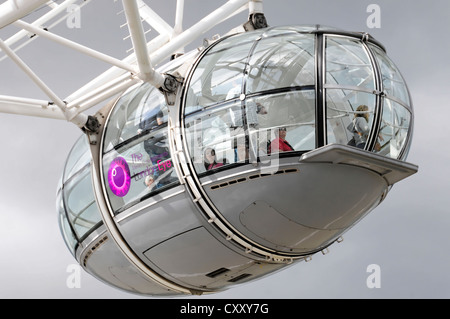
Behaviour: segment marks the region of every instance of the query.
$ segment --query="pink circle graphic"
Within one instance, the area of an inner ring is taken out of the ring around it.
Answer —
[[[111,163],[108,172],[108,182],[111,190],[116,196],[121,197],[125,196],[128,192],[130,188],[130,182],[131,180],[129,167],[125,159],[121,157],[116,157]]]

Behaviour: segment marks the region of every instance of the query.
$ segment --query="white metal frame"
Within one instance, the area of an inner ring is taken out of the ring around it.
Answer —
[[[96,105],[116,95],[139,81],[146,81],[159,88],[164,86],[164,75],[155,71],[153,67],[169,56],[183,51],[184,47],[220,23],[248,8],[249,16],[254,13],[262,13],[262,0],[229,0],[188,29],[184,31],[182,25],[185,5],[183,0],[177,0],[175,22],[173,28],[155,12],[142,0],[122,0],[125,14],[133,46],[134,52],[124,59],[120,60],[57,35],[51,32],[51,27],[55,24],[44,30],[41,26],[51,19],[64,15],[66,9],[78,0],[66,0],[58,4],[48,0],[6,0],[0,7],[0,29],[11,24],[22,30],[4,41],[0,38],[0,49],[48,96],[49,101],[0,95],[0,112],[56,119],[67,120],[82,128],[86,123],[88,116],[84,112]],[[11,46],[26,36],[30,33],[37,35],[23,44],[40,37],[45,37],[57,43],[109,64],[111,68],[64,99],[58,96],[19,56],[17,52],[22,46],[12,50]],[[24,16],[46,5],[52,9],[31,24],[21,20]],[[142,21],[148,24],[160,34],[147,43],[143,29]],[[86,5],[91,0],[88,0],[79,5]]]

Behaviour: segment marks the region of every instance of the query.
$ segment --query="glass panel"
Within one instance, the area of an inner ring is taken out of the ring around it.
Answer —
[[[379,144],[378,153],[393,158],[398,159],[406,143],[411,119],[411,113],[404,107],[400,104],[386,98],[384,100],[382,122],[379,137]]]
[[[173,168],[167,136],[168,132],[167,127],[168,111],[163,94],[146,82],[127,94],[115,107],[110,118],[105,138],[110,141],[103,157],[104,179],[110,202],[115,212],[135,204],[152,193],[165,187],[174,186],[178,179]]]
[[[275,28],[271,28],[267,29],[264,33],[264,36],[270,36],[282,34],[288,32],[297,32],[310,33],[316,31],[323,30],[336,31],[340,30],[336,28],[324,25],[311,24],[311,25],[306,24],[302,25],[292,25],[278,26]]]
[[[259,124],[255,127],[256,131],[253,138],[250,139],[251,145],[256,152],[260,156],[267,154],[290,151],[307,151],[315,148],[315,90],[305,90],[286,93],[282,93],[254,98],[248,100],[247,105],[251,104],[255,104],[260,107],[264,107],[263,112],[259,117]]]
[[[377,47],[373,45],[370,46],[374,53],[381,70],[382,75],[382,79],[385,93],[394,97],[402,101],[409,106],[410,104],[409,94],[404,80],[399,71],[393,62],[389,58],[384,51]]]
[[[62,179],[66,180],[70,179],[73,175],[90,162],[91,158],[91,155],[89,147],[89,143],[87,137],[83,134],[76,142],[72,148],[68,156],[65,166],[63,175]]]
[[[64,208],[64,205],[62,200],[61,191],[59,191],[57,195],[57,209],[59,217],[58,222],[59,220],[59,227],[65,242],[71,253],[75,256],[75,249],[77,244],[77,240],[74,235],[71,228],[66,216]]]
[[[112,150],[103,156],[103,162],[104,178],[110,202],[115,212],[123,208],[125,209],[137,203],[140,199],[148,197],[154,192],[173,185],[179,181],[173,168],[170,152],[167,139],[167,125],[161,128],[144,134],[139,138],[130,143],[128,143],[116,150]]]
[[[363,45],[359,40],[342,37],[336,37],[326,36],[326,84],[336,84],[348,86],[356,86],[365,89],[375,90],[375,83],[373,69],[368,55]]]
[[[154,89],[149,83],[145,83],[137,87],[134,87],[120,98],[113,110],[108,122],[104,142],[104,152],[110,150],[115,146],[123,142],[136,135],[140,121],[139,119],[139,115],[136,115],[138,111],[143,109],[149,95]],[[165,103],[163,95],[160,92],[161,98],[161,106]]]
[[[202,106],[207,106],[222,101],[238,97],[241,92],[243,74],[246,64],[249,52],[253,44],[253,41],[247,42],[242,42],[248,40],[248,35],[240,35],[225,40],[218,44],[209,52],[204,56],[198,65],[191,79],[186,101],[185,114],[188,114],[198,109]]]
[[[95,201],[94,192],[92,186],[90,168],[89,164],[81,170],[69,181],[64,184],[63,193],[64,204],[67,212],[67,216],[73,228],[78,239],[85,235],[89,231],[99,222],[102,220]]]
[[[309,90],[269,95],[247,99],[243,106],[241,101],[225,104],[188,117],[185,122],[187,140],[189,151],[197,173],[222,167],[228,164],[250,160],[272,153],[310,150],[315,148],[315,97],[314,90]]]
[[[285,87],[297,86],[314,85],[315,81],[315,56],[314,35],[306,35],[296,34],[279,37],[264,38],[259,41],[253,53],[249,63],[249,71],[246,90],[247,94],[250,93]]]
[[[238,143],[245,146],[245,139],[244,130],[240,129],[232,123],[232,117],[237,121],[243,122],[242,116],[235,116],[236,111],[241,110],[241,100],[233,103],[228,103],[216,108],[211,108],[199,114],[192,115],[185,119],[185,123],[187,143],[190,155],[197,173],[201,173],[228,164],[234,163],[238,161],[237,150],[236,150]]]
[[[375,95],[363,92],[349,90],[335,89],[327,89],[327,136],[329,144],[333,143],[344,144],[361,148],[365,148],[370,131],[373,126],[373,122],[375,105],[376,100]]]

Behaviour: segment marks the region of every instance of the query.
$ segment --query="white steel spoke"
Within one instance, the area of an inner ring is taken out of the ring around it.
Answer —
[[[17,20],[22,18],[22,17],[44,5],[49,0],[32,0],[34,1],[26,0],[8,0],[0,5],[0,29],[8,25]]]
[[[172,27],[156,13],[141,0],[137,0],[137,4],[139,11],[140,17],[158,32],[161,34],[171,34],[173,31]]]
[[[51,104],[50,105],[48,101],[15,97],[7,96],[0,95],[0,112],[5,113],[23,115],[56,119],[65,120],[65,117],[63,113],[57,106]]]
[[[153,68],[172,55],[183,51],[186,46],[220,23],[239,13],[245,8],[249,8],[250,13],[262,11],[262,0],[229,0],[187,29],[183,31],[183,19],[185,7],[185,0],[177,0],[173,27],[169,24],[155,12],[142,0],[122,0],[124,10],[133,46],[134,52],[124,59],[119,59],[95,50],[43,29],[43,25],[52,20],[52,26],[61,22],[66,15],[64,11],[71,5],[75,5],[78,0],[66,0],[58,3],[46,0],[9,0],[0,5],[0,29],[10,24],[23,29],[13,35],[5,41],[0,40],[0,49],[25,72],[49,98],[51,102],[13,97],[0,96],[0,112],[37,116],[59,119],[65,119],[75,123],[81,127],[87,117],[83,112],[96,105],[116,95],[139,81],[146,81],[159,88],[164,86],[165,77]],[[111,65],[109,69],[68,96],[64,101],[53,92],[15,52],[39,37],[33,37],[12,49],[12,45],[25,38],[30,33],[44,37],[71,49]],[[46,4],[50,9],[38,19],[31,23],[19,19]],[[142,21],[149,24],[159,34],[150,41],[146,41]],[[91,0],[84,0],[79,6],[85,6]]]
[[[162,86],[164,81],[164,77],[153,70],[147,48],[147,44],[144,33],[137,4],[135,0],[123,0],[123,4],[133,45],[137,60],[140,72],[139,76],[142,80],[147,81],[158,88]]]
[[[69,40],[45,30],[36,27],[23,21],[19,20],[13,24],[24,29],[30,32],[32,32],[40,36],[45,37],[51,40],[92,57],[131,72],[135,72],[134,67],[120,60],[92,49]]]

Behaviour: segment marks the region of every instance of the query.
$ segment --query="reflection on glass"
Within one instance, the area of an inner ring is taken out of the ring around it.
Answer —
[[[63,179],[66,180],[70,179],[71,177],[87,164],[90,162],[91,158],[89,147],[89,143],[87,137],[83,134],[76,142],[72,148],[67,159],[64,169],[63,175]]]
[[[73,255],[75,256],[75,249],[78,242],[72,230],[66,215],[62,198],[62,194],[61,189],[58,193],[57,198],[57,210],[59,218],[58,220],[60,229],[63,236],[65,242],[67,246]]]
[[[192,78],[190,84],[186,104],[185,114],[188,114],[199,109],[199,106],[207,106],[222,101],[238,97],[241,92],[243,74],[248,55],[253,43],[251,42],[242,42],[241,36],[237,36],[225,40],[218,44],[200,61]]]
[[[379,48],[372,45],[371,48],[375,55],[381,71],[382,75],[382,80],[385,92],[388,95],[398,99],[404,103],[409,107],[410,103],[409,94],[405,83],[399,71],[395,65],[383,51]]]
[[[375,80],[372,65],[368,55],[363,45],[359,40],[340,37],[335,37],[327,36],[326,41],[326,84],[335,84],[347,86],[354,86],[366,89],[375,90]]]
[[[107,134],[105,134],[104,145],[104,151],[110,150],[115,146],[135,136],[138,128],[140,117],[145,103],[148,99],[148,95],[152,90],[150,83],[145,83],[137,88],[129,90],[128,92],[121,97],[114,107],[107,126]]]
[[[308,35],[294,34],[281,37],[264,38],[258,42],[249,62],[249,68],[246,94],[284,87],[314,85],[315,72],[314,35]]]
[[[94,192],[92,187],[90,161],[91,161],[91,155],[88,142],[86,136],[82,135],[77,141],[68,156],[62,177],[57,203],[58,207],[60,228],[66,243],[73,254],[77,243],[84,239],[87,235],[98,227],[102,220],[94,196]]]
[[[315,149],[318,145],[335,143],[350,145],[383,154],[382,149],[386,149],[385,143],[393,138],[386,136],[387,131],[379,132],[380,128],[383,95],[379,91],[382,79],[390,103],[409,103],[408,93],[400,74],[384,52],[369,40],[365,41],[359,36],[324,34],[323,50],[317,50],[323,43],[315,43],[316,34],[300,32],[316,28],[291,27],[271,28],[271,29],[232,36],[219,42],[201,58],[186,84],[186,103],[184,108],[186,140],[191,158],[198,173],[202,173],[208,170],[218,170],[235,163],[254,163],[275,152],[309,151]],[[323,67],[324,83],[318,83],[315,74]],[[316,130],[326,131],[325,140],[317,140]],[[321,99],[317,102],[315,95],[324,91],[325,108]],[[399,117],[400,111],[397,106],[391,106]],[[382,78],[375,72],[379,64]],[[394,150],[390,150],[386,156],[394,156]],[[402,138],[398,137],[396,141],[402,143]],[[315,58],[320,52],[324,55]],[[396,150],[401,153],[402,146]]]
[[[241,107],[240,101],[236,103],[226,104],[221,107],[211,108],[201,113],[194,114],[185,119],[185,123],[187,143],[189,148],[189,152],[197,172],[205,172],[210,163],[206,158],[206,154],[209,149],[213,150],[215,156],[216,162],[223,161],[230,163],[236,162],[234,149],[235,141],[231,135],[232,128],[231,115],[232,111]],[[243,136],[236,136],[236,138],[243,138]]]
[[[397,159],[399,159],[405,147],[411,119],[411,113],[403,106],[389,99],[385,98],[384,101],[382,122],[380,130],[379,139],[380,147],[378,153],[382,155]]]
[[[83,169],[79,171],[75,177],[70,180],[65,182],[63,190],[64,207],[65,207],[68,220],[71,224],[77,238],[81,238],[94,227],[97,223],[101,221],[101,217],[98,210],[93,191],[91,179],[90,166],[86,165]]]
[[[267,113],[263,116],[260,116],[258,131],[258,136],[259,152],[263,153],[267,150],[263,146],[264,142],[268,145],[276,138],[275,134],[278,133],[279,128],[286,128],[286,139],[292,147],[294,151],[307,151],[315,148],[315,94],[314,90],[304,90],[285,93],[281,93],[250,99],[248,103],[253,102],[256,104],[264,105]]]
[[[174,171],[169,147],[167,123],[168,119],[168,109],[163,94],[147,83],[145,83],[132,89],[118,101],[110,117],[105,136],[105,144],[103,159],[104,180],[112,208],[116,213],[126,209],[139,202],[142,198],[146,198],[154,192],[174,185],[178,180]]]
[[[243,103],[239,101],[232,103],[227,103],[217,107],[207,109],[201,113],[194,114],[186,118],[185,125],[189,151],[196,169],[199,174],[209,169],[221,167],[233,163],[256,160],[271,153],[294,151],[306,151],[315,148],[315,96],[313,90],[305,90],[267,95],[246,99]],[[212,151],[215,156],[215,162],[221,165],[209,165],[213,162],[207,157]],[[288,144],[290,148],[285,147]]]
[[[375,95],[364,92],[336,89],[327,89],[327,132],[328,144],[334,143],[345,144],[356,147],[360,144],[365,144],[373,126],[375,103]],[[364,148],[366,145],[359,145],[360,148]]]
[[[233,163],[255,162],[271,153],[311,150],[315,148],[315,35],[296,32],[315,29],[315,27],[299,28],[286,27],[278,30],[264,30],[242,34],[224,39],[215,45],[201,59],[190,78],[187,88],[186,102],[184,110],[185,117],[185,130],[189,152],[197,173],[218,169]]]

